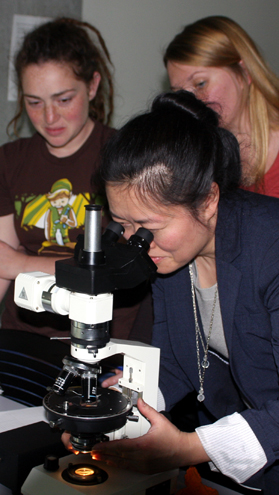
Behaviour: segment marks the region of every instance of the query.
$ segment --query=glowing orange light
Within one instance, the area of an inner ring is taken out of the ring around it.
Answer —
[[[70,450],[73,454],[77,455],[81,452],[75,449],[74,448],[71,444],[70,444],[68,448],[68,450]]]
[[[88,476],[92,476],[94,474],[94,470],[90,468],[86,467],[81,467],[77,469],[76,468],[75,473],[76,475],[85,477]]]

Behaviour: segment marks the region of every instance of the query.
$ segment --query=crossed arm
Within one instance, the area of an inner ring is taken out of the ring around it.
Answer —
[[[0,300],[2,300],[6,292],[11,281],[15,279],[18,274],[23,272],[40,271],[51,274],[53,274],[55,270],[55,261],[60,258],[41,256],[33,256],[27,255],[24,251],[20,249],[20,243],[16,233],[14,222],[14,214],[4,216],[0,217]]]

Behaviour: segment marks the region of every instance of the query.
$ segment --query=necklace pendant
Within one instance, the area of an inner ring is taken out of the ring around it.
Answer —
[[[204,391],[204,390],[202,386],[200,386],[199,392],[197,396],[197,399],[199,402],[203,402],[205,398]]]
[[[203,369],[207,369],[208,368],[210,363],[209,362],[207,358],[207,357],[204,356],[204,357],[202,361],[201,365]]]
[[[199,402],[203,402],[205,398],[205,395],[200,391],[198,395],[197,394],[197,399]]]

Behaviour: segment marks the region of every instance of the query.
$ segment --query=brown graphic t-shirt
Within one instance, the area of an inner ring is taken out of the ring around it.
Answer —
[[[96,121],[92,132],[88,139],[78,151],[69,157],[57,158],[48,152],[44,139],[37,132],[32,138],[25,138],[6,144],[0,148],[0,216],[14,213],[16,232],[22,246],[29,255],[39,255],[72,257],[77,235],[84,232],[85,205],[92,203],[102,203],[105,199],[100,197],[92,182],[92,176],[96,171],[99,165],[100,153],[105,142],[115,131]],[[11,284],[6,297],[5,310],[2,317],[2,327],[26,330],[56,336],[62,334],[69,329],[69,321],[67,317],[45,313],[36,314],[17,307],[13,301],[13,284]]]

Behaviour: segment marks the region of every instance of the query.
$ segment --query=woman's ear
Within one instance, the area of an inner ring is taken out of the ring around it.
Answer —
[[[93,100],[95,97],[101,80],[101,76],[99,72],[94,72],[93,77],[88,86],[88,91],[89,101]]]
[[[211,186],[211,189],[209,194],[204,204],[204,219],[208,222],[216,215],[218,208],[219,200],[220,196],[219,187],[217,183],[213,182]]]
[[[250,85],[252,81],[251,77],[243,61],[241,59],[239,63],[239,64],[241,68],[245,78],[248,85]]]

